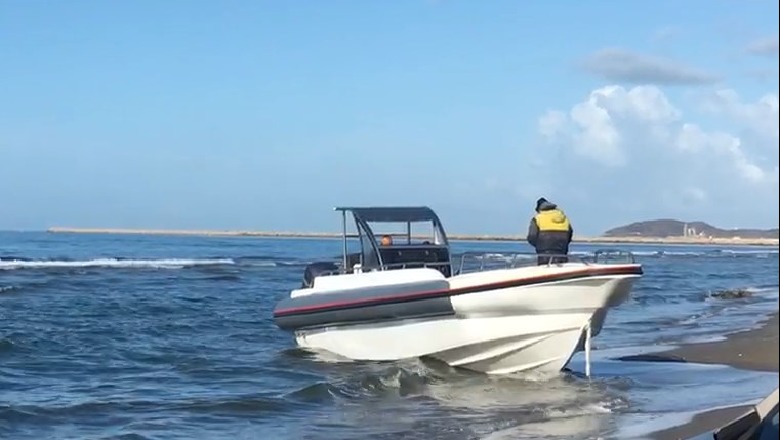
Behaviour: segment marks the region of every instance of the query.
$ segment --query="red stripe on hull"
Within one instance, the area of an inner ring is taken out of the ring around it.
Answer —
[[[595,268],[591,267],[581,270],[552,274],[541,275],[459,288],[455,289],[424,291],[399,295],[386,295],[375,297],[363,298],[350,301],[340,301],[276,310],[273,316],[278,317],[299,314],[383,304],[408,302],[428,298],[446,296],[452,296],[478,292],[552,282],[586,278],[593,276],[618,275],[642,275],[643,271],[640,265],[626,265]]]

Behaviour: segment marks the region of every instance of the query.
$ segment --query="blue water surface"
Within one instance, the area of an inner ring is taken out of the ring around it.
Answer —
[[[778,309],[778,250],[760,247],[610,245],[606,247],[633,251],[646,270],[629,301],[611,312],[595,344],[593,378],[583,378],[582,355],[574,356],[570,371],[548,381],[520,377],[488,377],[418,360],[389,363],[336,363],[296,349],[290,335],[276,328],[270,316],[275,303],[299,285],[306,263],[340,256],[341,241],[329,239],[270,239],[247,237],[213,237],[57,234],[0,231],[0,438],[19,439],[242,439],[326,439],[631,438],[684,419],[705,408],[755,401],[777,386],[777,374],[743,371],[716,365],[617,361],[619,356],[672,344],[717,339],[727,332],[753,326]],[[526,244],[509,242],[454,242],[452,250],[504,254],[530,251]],[[753,295],[731,300],[710,297],[712,291],[748,287]],[[574,254],[606,246],[576,244]]]

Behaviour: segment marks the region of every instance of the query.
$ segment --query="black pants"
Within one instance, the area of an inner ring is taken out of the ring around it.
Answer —
[[[561,264],[565,263],[569,261],[568,256],[564,255],[541,255],[537,257],[537,265]]]

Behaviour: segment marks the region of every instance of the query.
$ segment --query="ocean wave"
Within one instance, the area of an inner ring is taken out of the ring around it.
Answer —
[[[275,363],[278,363],[280,373],[295,367],[297,376],[304,372],[311,376],[307,385],[285,394],[288,398],[305,401],[324,401],[336,399],[356,399],[369,397],[392,396],[425,395],[428,386],[445,381],[457,380],[463,375],[470,376],[474,374],[465,370],[455,370],[439,361],[415,358],[389,363],[362,362],[350,359],[322,350],[294,347],[278,351]],[[324,381],[320,380],[323,376],[330,378]]]
[[[282,259],[276,256],[239,256],[237,257],[232,257],[236,264],[245,267],[302,267],[312,263],[310,261],[299,260],[291,259]]]
[[[0,256],[0,269],[44,269],[69,268],[73,269],[88,268],[139,268],[176,269],[199,266],[223,266],[227,265],[251,268],[298,267],[303,267],[312,262],[292,259],[283,259],[273,256],[240,256],[236,257],[224,256],[212,256],[196,258],[139,258],[117,257],[101,257],[86,259],[73,259],[64,257],[42,258],[32,258],[20,256]]]
[[[228,256],[212,256],[196,258],[153,258],[101,257],[86,259],[72,259],[64,257],[42,258],[33,258],[11,255],[0,256],[0,269],[52,269],[115,268],[178,269],[199,266],[223,266],[228,265],[249,268],[304,267],[312,261],[270,255]],[[739,258],[768,258],[779,255],[777,249],[749,249],[743,250],[721,249],[698,251],[640,250],[629,251],[637,258],[665,258],[669,257],[684,258]],[[501,264],[531,262],[535,260],[535,254],[518,252],[489,252],[479,253],[470,251],[466,253],[453,253],[452,263],[458,264],[465,255],[465,262],[481,262],[477,264],[497,263]],[[574,259],[591,256],[593,252],[583,251],[573,251],[569,254]]]
[[[701,300],[709,303],[734,302],[737,300],[742,300],[750,302],[757,300],[776,299],[780,290],[777,286],[752,286],[742,287],[738,286],[719,289],[709,289],[701,294]],[[719,295],[718,292],[729,291],[736,291],[741,290],[747,292],[747,295]]]
[[[64,418],[88,414],[98,414],[118,411],[123,412],[173,410],[193,412],[220,413],[250,413],[254,414],[283,411],[287,408],[287,404],[284,400],[273,397],[254,394],[207,398],[198,398],[174,400],[126,400],[122,399],[110,400],[100,399],[55,405],[44,405],[28,404],[24,405],[10,404],[0,405],[0,420],[17,421],[21,418],[51,417]]]
[[[295,400],[312,403],[329,401],[335,399],[357,399],[390,395],[402,397],[404,396],[425,394],[424,389],[436,380],[436,376],[425,370],[419,371],[396,366],[392,366],[383,371],[367,372],[335,381],[317,382],[288,393],[286,397]]]
[[[195,266],[235,265],[234,260],[229,258],[215,258],[211,259],[183,258],[143,259],[99,258],[85,260],[45,260],[0,258],[0,270],[27,269],[76,268],[140,268],[163,269],[177,269]]]
[[[780,255],[778,249],[749,249],[743,250],[721,249],[709,249],[700,251],[644,250],[619,250],[619,252],[629,252],[636,257],[677,257],[736,258],[740,257],[767,258]],[[453,261],[459,260],[465,255],[467,259],[502,261],[511,262],[512,260],[533,259],[537,256],[532,252],[478,252],[470,251],[466,253],[457,253],[453,254]],[[589,257],[594,255],[594,251],[570,251],[568,256],[575,257]],[[612,250],[607,250],[607,256]]]
[[[645,251],[638,250],[630,252],[636,256],[681,257],[749,257],[767,258],[773,255],[778,255],[778,249],[743,250],[721,249],[711,249],[713,250],[695,251],[673,251],[667,250]]]

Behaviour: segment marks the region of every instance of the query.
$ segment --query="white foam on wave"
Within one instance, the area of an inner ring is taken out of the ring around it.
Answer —
[[[634,256],[643,257],[703,257],[714,258],[721,257],[730,258],[738,256],[752,256],[758,258],[767,258],[773,255],[778,255],[778,249],[749,249],[741,250],[716,248],[698,251],[693,250],[687,251],[680,251],[664,249],[650,250],[631,249],[630,251]],[[535,258],[534,252],[522,253],[509,252],[505,253],[497,252],[492,252],[479,255],[470,255],[470,258],[478,260],[482,259],[495,260],[509,260],[523,258]],[[576,257],[584,257],[593,255],[593,251],[575,250],[571,250],[568,255]]]
[[[706,406],[691,410],[675,410],[651,412],[646,413],[636,412],[617,415],[617,421],[618,427],[614,433],[617,438],[636,439],[651,439],[657,437],[651,434],[668,429],[684,425],[691,422],[698,415],[712,411],[730,408],[756,405],[763,397],[761,391],[754,396],[742,400],[736,399],[725,404]]]
[[[649,354],[666,351],[675,345],[639,346],[632,348],[607,349],[593,351],[592,361],[596,377],[631,379],[629,405],[612,411],[614,427],[602,432],[609,438],[631,439],[648,438],[650,433],[689,422],[696,414],[715,409],[755,403],[777,387],[777,373],[745,370],[724,365],[681,362],[659,362],[635,360],[631,361],[620,360],[622,356]],[[584,356],[580,351],[569,366],[581,372],[584,367],[582,360]]]
[[[767,254],[776,254],[780,253],[780,249],[744,249],[740,250],[730,249],[724,249],[720,252],[739,255]]]
[[[734,300],[719,298],[713,295],[714,291],[709,291],[704,299],[704,303],[708,305],[720,305],[723,307],[710,308],[692,313],[688,316],[680,320],[679,324],[686,325],[709,320],[718,319],[724,320],[730,322],[734,314],[741,315],[746,315],[754,319],[759,319],[775,309],[773,305],[767,302],[767,300],[777,300],[780,293],[780,289],[776,286],[771,287],[748,287],[744,289],[749,292],[754,299],[759,298],[765,300],[760,302],[748,304],[743,304],[739,302],[734,302],[732,306],[723,306]],[[742,321],[737,321],[734,328],[730,327],[724,329],[727,331],[736,331],[741,329]],[[705,338],[715,337],[712,341],[723,339],[723,334],[719,334],[710,336],[701,336]]]
[[[487,426],[482,430],[489,431],[481,434],[480,440],[507,440],[521,438],[557,438],[564,439],[584,437],[595,438],[600,438],[598,434],[605,431],[607,422],[613,413],[608,402],[581,405],[570,408],[544,411],[548,419],[536,422],[521,423],[513,426]]]
[[[595,344],[604,346],[619,347],[638,344],[715,342],[723,340],[726,334],[758,327],[766,317],[777,311],[777,300],[780,295],[780,291],[777,286],[752,286],[745,288],[753,295],[738,299],[728,299],[706,296],[699,300],[694,296],[679,298],[673,301],[643,304],[635,302],[636,298],[632,297],[629,301],[629,305],[610,312],[607,325],[611,330],[600,335]],[[646,326],[650,326],[654,331],[638,331]],[[659,295],[669,295],[669,291],[664,291]]]
[[[707,252],[679,251],[655,250],[646,251],[644,250],[631,250],[632,254],[636,256],[702,256],[707,255]]]
[[[743,255],[744,256],[767,257],[770,255],[778,255],[778,249],[756,249],[744,250],[722,249],[711,249],[700,251],[677,251],[664,249],[662,250],[631,250],[632,254],[639,256],[661,256],[682,257],[686,256],[691,257],[731,257]]]
[[[155,259],[127,259],[105,258],[76,261],[59,261],[55,260],[47,261],[40,260],[36,261],[20,261],[16,260],[4,261],[0,261],[0,270],[27,269],[68,268],[88,268],[92,267],[107,268],[147,268],[176,269],[194,266],[225,265],[231,265],[236,263],[230,258],[204,259],[173,258]]]
[[[262,261],[258,262],[253,262],[249,263],[243,262],[241,264],[242,266],[259,267],[276,267],[281,265],[282,266],[289,266],[293,265],[289,263],[286,264],[282,262],[265,261]]]

